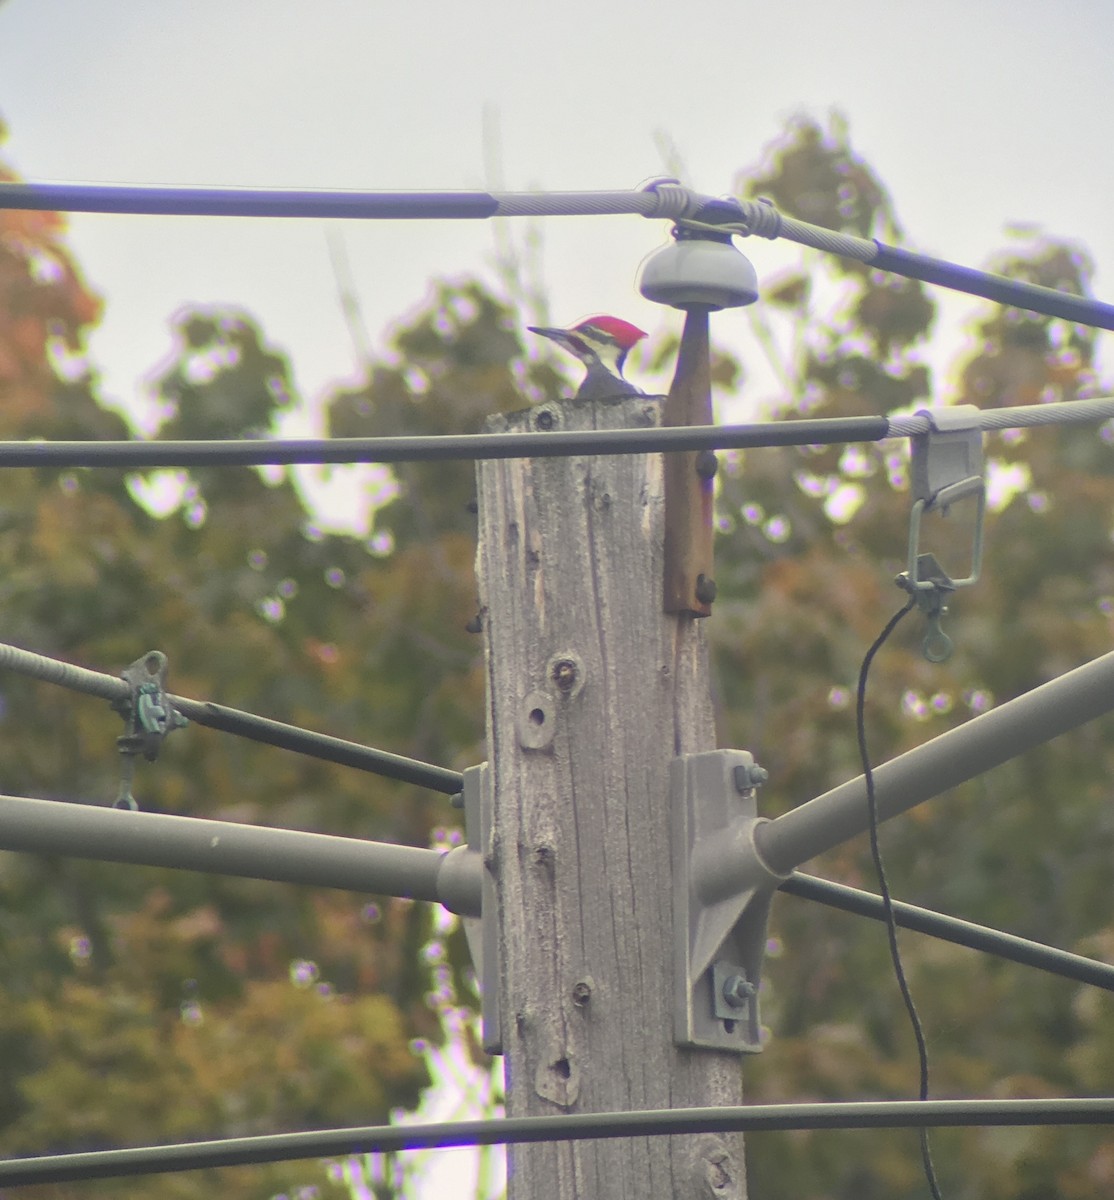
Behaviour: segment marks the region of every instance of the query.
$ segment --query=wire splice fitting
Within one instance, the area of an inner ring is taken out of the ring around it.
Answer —
[[[131,792],[136,757],[141,754],[148,762],[156,759],[166,736],[175,729],[188,724],[188,720],[175,707],[166,691],[168,660],[160,651],[151,651],[125,668],[121,675],[128,687],[128,694],[112,704],[114,708],[125,720],[125,733],[117,739],[117,748],[121,758],[121,776],[119,789],[113,807],[137,810],[138,806]]]

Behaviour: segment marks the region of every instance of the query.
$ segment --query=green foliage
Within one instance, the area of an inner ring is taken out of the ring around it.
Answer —
[[[863,651],[905,597],[889,582],[904,565],[909,502],[905,449],[885,445],[750,452],[729,461],[721,492],[720,594],[714,626],[722,718],[721,744],[750,747],[772,772],[762,805],[771,816],[859,773],[853,730],[854,686]],[[1110,513],[1114,504],[1105,431],[1064,427],[987,437],[993,495],[983,579],[956,597],[947,623],[957,648],[946,665],[932,665],[920,656],[921,618],[909,617],[872,669],[867,714],[871,751],[879,762],[1107,650],[1112,602]],[[885,827],[882,840],[896,893],[905,900],[1109,958],[1112,917],[1106,880],[1114,836],[1104,783],[1114,765],[1114,746],[1102,721],[1014,761]],[[751,1099],[898,1097],[916,1091],[916,1057],[879,926],[783,897],[775,905],[764,1015],[772,1034],[764,1055],[746,1066]],[[1079,1070],[1112,1031],[1104,995],[913,935],[902,936],[904,959],[928,1031],[935,1096],[1088,1094],[1107,1090],[1101,1070]],[[810,327],[778,368],[794,387],[786,403],[818,416],[882,413],[942,399],[925,361],[934,308],[921,284],[893,281],[854,265],[836,264],[844,306],[824,328]],[[1008,1198],[1097,1195],[1108,1190],[1111,1141],[1098,1132],[968,1130],[935,1135],[944,1195]],[[1060,322],[987,306],[952,400],[990,407],[1066,400],[1094,387],[1094,333]],[[800,1134],[751,1137],[747,1146],[752,1193],[762,1197],[916,1197],[925,1193],[913,1134]],[[843,135],[804,122],[779,143],[763,176],[748,186],[797,216],[863,235],[895,225],[892,205],[871,171],[857,160]],[[1091,265],[1078,248],[1041,236],[991,264],[991,269],[1079,293],[1088,290]],[[865,844],[843,846],[811,869],[857,886],[876,887]],[[969,557],[970,531],[957,514],[933,521],[933,547],[958,576]],[[777,283],[774,294],[792,322],[807,320],[811,294],[802,272]]]
[[[440,1015],[429,1005],[431,913],[427,906],[254,882],[0,853],[0,1153],[13,1154],[372,1123],[415,1106],[428,1075],[420,1049],[441,1037]],[[0,547],[7,640],[101,669],[118,669],[152,647],[169,655],[172,689],[459,768],[480,759],[483,703],[478,640],[464,628],[475,613],[470,467],[457,464],[400,477],[398,495],[371,535],[325,533],[307,506],[294,471],[212,470],[133,477],[111,472],[8,472],[0,482]],[[451,812],[444,797],[192,727],[170,737],[156,765],[140,764],[133,790],[144,808],[425,845]],[[371,365],[364,385],[334,399],[329,419],[363,434],[475,427],[488,405],[518,403],[514,378],[530,379],[507,311],[476,285],[444,286],[397,336],[391,362]],[[157,382],[162,438],[266,436],[295,398],[286,361],[245,313],[196,309],[175,320],[170,362]],[[0,695],[0,787],[4,792],[104,804],[117,794],[120,720],[105,704],[11,676]],[[5,387],[0,437],[127,437],[123,422],[99,407],[90,371],[63,373],[40,340],[39,358]],[[312,1184],[322,1196],[348,1194],[312,1164],[135,1180],[130,1197],[269,1196]],[[59,332],[69,311],[67,353],[76,358],[96,304],[70,271],[71,297],[29,279],[22,284]],[[0,244],[29,275],[34,256],[21,217]],[[60,226],[53,217],[32,229],[53,255],[61,256]],[[119,1194],[118,1184],[43,1189],[44,1196]],[[457,936],[450,943],[453,963],[463,962]]]

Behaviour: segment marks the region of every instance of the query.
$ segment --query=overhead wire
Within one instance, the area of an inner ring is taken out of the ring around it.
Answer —
[[[657,180],[638,190],[539,193],[437,192],[404,192],[304,189],[212,188],[46,182],[0,182],[0,209],[196,216],[379,219],[483,219],[512,216],[625,215],[670,219],[693,230],[774,239],[783,238],[891,273],[1096,328],[1114,329],[1114,306],[1092,299],[966,267],[866,238],[819,226],[779,213],[769,201],[709,197],[692,191],[673,180]]]
[[[209,1168],[263,1164],[303,1159],[467,1146],[589,1140],[708,1133],[967,1127],[1114,1125],[1114,1097],[802,1103],[651,1110],[631,1112],[575,1113],[534,1117],[514,1117],[393,1126],[369,1126],[66,1153],[0,1160],[0,1187],[140,1176]]]
[[[0,442],[0,468],[108,468],[136,470],[209,466],[251,466],[313,464],[430,462],[615,455],[710,449],[740,449],[847,444],[916,436],[932,429],[932,409],[912,415],[801,419],[726,425],[565,431],[558,429],[527,433],[452,434],[350,438],[109,441],[44,441]],[[1100,398],[982,411],[972,427],[992,431],[1042,425],[1103,422],[1114,418],[1114,398]],[[541,405],[537,413],[553,416],[552,406]],[[648,405],[660,398],[647,396]]]

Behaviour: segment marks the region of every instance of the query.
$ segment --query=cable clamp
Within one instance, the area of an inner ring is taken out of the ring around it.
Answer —
[[[915,598],[929,625],[923,644],[923,653],[930,662],[941,662],[949,658],[953,641],[941,630],[941,618],[948,610],[948,601],[956,589],[974,584],[980,576],[983,548],[986,493],[982,448],[981,412],[975,406],[963,405],[921,410],[916,414],[929,422],[930,429],[911,437],[911,468],[913,503],[910,522],[906,571],[897,576],[896,583]],[[967,574],[959,578],[950,577],[933,554],[920,552],[922,517],[932,511],[947,517],[952,504],[973,497],[976,502],[971,557]]]
[[[125,733],[117,739],[117,748],[121,758],[121,775],[119,788],[113,807],[135,810],[139,807],[131,792],[136,757],[141,753],[148,762],[156,759],[166,736],[175,729],[185,726],[189,722],[174,706],[166,691],[168,659],[160,652],[152,650],[126,668],[120,673],[128,687],[128,693],[113,704],[113,708],[125,719]]]

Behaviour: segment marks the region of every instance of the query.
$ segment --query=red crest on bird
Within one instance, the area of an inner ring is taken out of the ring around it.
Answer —
[[[611,336],[624,348],[628,350],[648,334],[624,319],[602,314],[586,318],[573,326],[570,333],[590,326]]]

